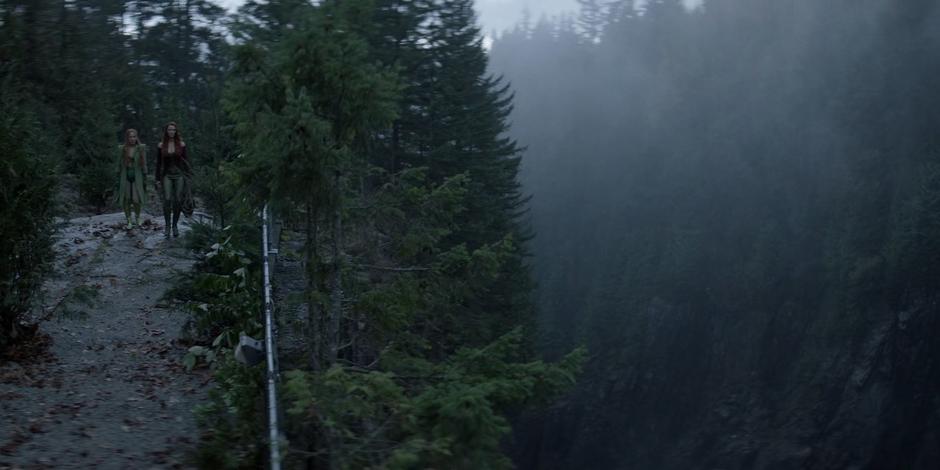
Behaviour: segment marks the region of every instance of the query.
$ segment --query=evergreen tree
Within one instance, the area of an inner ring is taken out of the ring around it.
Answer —
[[[527,296],[530,289],[522,245],[529,236],[520,221],[525,203],[517,178],[520,162],[518,145],[506,135],[512,98],[507,85],[487,72],[487,61],[471,0],[440,1],[435,8],[428,27],[428,65],[425,71],[424,97],[418,103],[425,103],[425,127],[419,135],[416,155],[406,157],[409,164],[428,167],[431,181],[438,182],[451,175],[465,174],[468,179],[467,199],[463,202],[465,210],[458,228],[444,240],[444,246],[465,246],[470,253],[482,248],[498,250],[500,269],[491,282],[480,285],[464,299],[465,310],[458,315],[457,323],[443,328],[462,332],[458,337],[473,344],[489,341],[508,329],[508,325],[527,324],[532,320]]]
[[[307,214],[307,259],[311,322],[315,327],[311,340],[313,363],[320,367],[327,367],[335,362],[339,353],[342,308],[343,244],[343,216],[348,180],[364,163],[361,141],[394,116],[393,106],[396,89],[393,79],[369,63],[365,44],[350,28],[362,19],[355,1],[335,7],[324,7],[308,17],[308,22],[275,47],[275,62],[268,64],[258,61],[258,50],[243,46],[239,71],[247,77],[234,85],[230,97],[229,108],[236,120],[236,130],[253,159],[245,163],[243,174],[263,178],[254,186],[263,198],[267,194],[304,208]],[[329,253],[325,257],[319,250],[321,225],[329,229]],[[328,285],[329,302],[314,294]],[[288,79],[271,81],[272,76]]]
[[[148,80],[154,88],[161,106],[170,107],[169,112],[186,112],[190,107],[199,108],[210,104],[217,94],[208,92],[212,82],[219,79],[221,71],[213,67],[215,56],[220,51],[222,39],[218,29],[224,10],[212,2],[205,0],[147,0],[138,2],[137,21],[142,29],[135,48],[143,67],[147,70]]]
[[[418,136],[424,123],[426,105],[423,101],[429,60],[422,43],[426,36],[427,24],[433,1],[382,0],[375,2],[373,17],[369,26],[360,32],[369,43],[370,53],[379,63],[396,70],[400,77],[401,94],[398,118],[391,124],[390,135],[375,139],[372,145],[370,162],[393,173],[399,171],[410,155],[417,153]]]
[[[509,427],[499,415],[507,405],[553,394],[569,380],[579,361],[577,353],[560,366],[517,362],[531,354],[519,330],[504,337],[527,316],[528,277],[522,262],[518,215],[523,204],[515,178],[519,149],[504,136],[509,103],[505,87],[485,75],[486,59],[468,2],[421,3],[388,1],[371,6],[364,2],[327,3],[311,10],[272,42],[250,41],[236,49],[238,77],[227,90],[226,106],[235,122],[244,155],[235,161],[241,185],[255,202],[270,200],[302,210],[305,222],[310,369],[291,373],[289,397],[294,405],[294,425],[302,434],[294,443],[321,457],[307,462],[315,466],[425,466],[502,467],[507,463],[497,444]],[[494,369],[469,376],[448,369],[447,358],[467,344],[486,348],[472,353],[501,359]],[[522,384],[507,396],[498,391],[518,372]],[[309,415],[310,408],[358,410],[340,415]],[[469,406],[473,411],[452,415],[453,406]],[[487,418],[458,425],[474,415]],[[278,37],[270,30],[254,36]],[[422,425],[406,424],[419,415]],[[550,386],[539,377],[553,376]]]
[[[270,44],[277,42],[284,32],[297,27],[310,15],[313,7],[310,2],[303,0],[289,0],[267,1],[247,0],[239,9],[232,27],[233,34],[242,42],[250,42],[257,45]]]
[[[20,85],[9,77],[4,77],[0,89],[0,104],[5,111],[0,118],[0,187],[0,235],[5,241],[0,248],[0,358],[4,357],[10,347],[18,342],[31,338],[36,327],[27,325],[25,315],[34,305],[34,299],[39,290],[51,256],[52,236],[53,196],[56,186],[51,169],[56,165],[46,152],[49,148],[35,124],[35,117],[20,106],[22,99]]]

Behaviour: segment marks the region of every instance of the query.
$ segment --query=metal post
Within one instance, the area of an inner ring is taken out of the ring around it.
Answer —
[[[278,374],[276,369],[274,339],[274,327],[272,309],[269,258],[269,250],[268,229],[269,225],[267,204],[262,211],[262,241],[264,288],[265,334],[265,346],[267,365],[268,420],[269,421],[270,465],[271,470],[281,470],[281,458],[280,454],[276,381]]]

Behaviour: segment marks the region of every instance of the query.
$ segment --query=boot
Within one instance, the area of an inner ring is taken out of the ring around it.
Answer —
[[[179,235],[178,226],[178,222],[180,215],[180,210],[178,209],[174,209],[172,225],[172,229],[173,237],[178,237]]]
[[[140,215],[142,207],[140,203],[134,203],[132,207],[133,217],[133,225],[140,229]]]
[[[171,222],[170,211],[169,207],[164,207],[164,217],[165,221],[164,232],[165,238],[169,238],[171,233]]]

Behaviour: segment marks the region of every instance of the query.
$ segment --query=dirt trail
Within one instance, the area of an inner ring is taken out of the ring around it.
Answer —
[[[55,272],[44,286],[41,331],[52,337],[48,357],[30,364],[0,363],[0,468],[187,468],[186,456],[196,442],[197,430],[192,408],[204,400],[210,375],[204,371],[187,372],[180,364],[187,349],[176,341],[187,315],[162,299],[175,273],[188,271],[194,261],[183,247],[181,238],[164,240],[162,219],[144,215],[144,228],[130,231],[122,229],[123,214],[107,214],[98,216],[77,218],[63,223],[56,246]],[[189,229],[181,220],[181,233]]]

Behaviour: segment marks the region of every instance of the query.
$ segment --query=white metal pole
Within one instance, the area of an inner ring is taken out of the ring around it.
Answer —
[[[271,470],[281,470],[281,459],[280,454],[276,384],[277,374],[275,359],[274,336],[274,328],[272,310],[269,257],[269,248],[268,231],[269,225],[267,204],[262,211],[263,226],[262,235],[265,317],[265,346],[267,365],[268,420],[269,421],[270,465]]]

